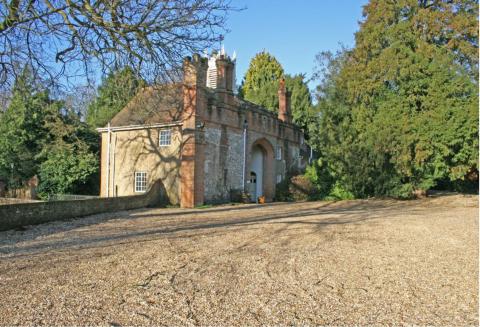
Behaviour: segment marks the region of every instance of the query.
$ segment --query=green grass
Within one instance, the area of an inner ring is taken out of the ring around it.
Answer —
[[[204,209],[211,208],[214,206],[211,204],[205,204],[201,205],[195,206],[195,209]]]

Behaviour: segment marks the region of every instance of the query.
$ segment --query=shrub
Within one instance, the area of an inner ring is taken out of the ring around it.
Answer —
[[[353,194],[345,189],[339,181],[337,181],[333,186],[331,190],[328,195],[323,199],[327,200],[350,200],[355,198]]]
[[[291,178],[287,177],[279,183],[278,182],[276,186],[275,201],[292,201],[293,199],[289,189],[290,179]]]
[[[319,194],[318,189],[314,183],[305,175],[298,175],[292,177],[289,182],[289,192],[292,200],[296,201],[300,201],[313,200],[318,199]]]

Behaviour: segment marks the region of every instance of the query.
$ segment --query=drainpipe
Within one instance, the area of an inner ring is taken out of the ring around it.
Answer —
[[[243,130],[243,146],[244,144],[243,153],[243,165],[242,178],[243,188],[243,192],[245,192],[245,182],[246,164],[246,157],[247,139],[247,132],[248,124],[247,120],[244,121]]]
[[[115,197],[117,196],[116,192],[115,181],[115,167],[116,169],[115,162],[115,153],[116,149],[117,137],[116,133],[113,133],[113,137],[114,143],[113,142],[112,160],[112,179],[112,193],[113,197]]]
[[[110,171],[110,148],[111,136],[110,121],[107,126],[108,139],[107,148],[107,167],[106,186],[106,196],[109,197],[109,193]]]

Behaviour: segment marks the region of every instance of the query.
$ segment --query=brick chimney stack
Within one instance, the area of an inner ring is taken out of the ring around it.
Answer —
[[[279,100],[279,104],[278,119],[282,121],[287,123],[291,123],[292,121],[290,104],[291,98],[291,93],[286,90],[285,81],[285,79],[281,78],[278,92]]]
[[[217,92],[221,94],[220,98],[226,103],[231,103],[233,100],[234,79],[234,75],[235,63],[231,59],[231,58],[224,54],[220,54],[216,61],[217,77],[216,88]]]
[[[202,140],[203,129],[198,127],[204,124],[204,115],[207,107],[206,88],[206,78],[208,66],[208,60],[195,53],[192,58],[186,57],[183,64],[184,74],[183,92],[182,129],[182,137],[180,175],[180,188],[182,189],[180,202],[181,207],[191,208],[204,202],[204,168],[203,164],[205,157],[205,146]]]
[[[228,92],[233,92],[234,84],[234,74],[235,64],[228,56],[224,55],[220,55],[217,59],[216,63],[217,67],[217,89],[222,89]]]

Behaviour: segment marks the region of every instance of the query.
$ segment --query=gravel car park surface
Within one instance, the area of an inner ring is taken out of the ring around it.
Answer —
[[[280,325],[383,325],[390,324],[447,325],[478,325],[478,196],[448,195],[413,201],[376,200],[225,206],[201,209],[146,209],[91,216],[86,218],[27,227],[23,230],[0,232],[0,325]]]

